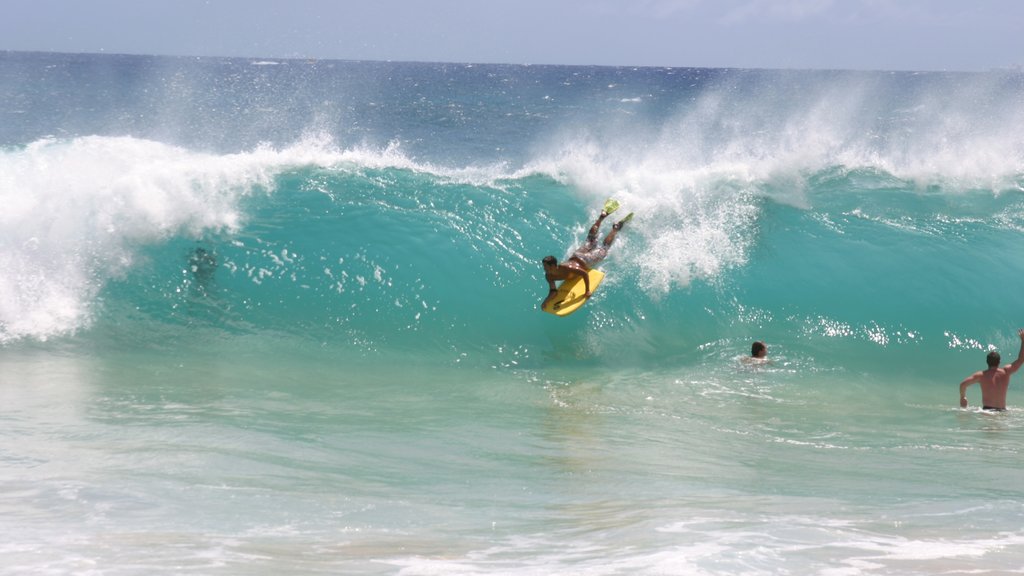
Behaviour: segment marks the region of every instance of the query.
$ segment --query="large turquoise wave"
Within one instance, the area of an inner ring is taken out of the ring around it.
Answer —
[[[0,57],[0,86],[11,88],[0,143],[0,346],[153,346],[210,339],[315,347],[363,358],[417,356],[434,361],[524,367],[552,362],[669,366],[733,358],[757,338],[773,342],[773,353],[794,362],[937,367],[988,347],[1012,345],[1022,306],[1016,297],[1024,263],[1016,248],[1024,220],[1020,74],[917,74],[368,63],[218,60],[6,54]],[[609,278],[590,304],[569,319],[552,318],[536,309],[545,291],[539,260],[548,253],[564,258],[577,244],[609,195],[637,214],[603,265]]]
[[[648,172],[649,185],[595,186],[605,164],[572,151],[515,169],[499,166],[448,168],[413,161],[398,147],[341,149],[324,137],[312,137],[288,148],[263,147],[241,154],[205,154],[134,138],[87,138],[42,141],[4,153],[8,169],[22,171],[29,194],[7,212],[7,237],[24,239],[5,248],[2,340],[7,345],[81,338],[102,346],[148,345],[242,335],[284,340],[366,358],[408,355],[430,360],[530,367],[555,361],[654,366],[732,358],[757,338],[776,343],[776,352],[800,362],[852,357],[894,367],[915,363],[942,368],[944,352],[1007,345],[1024,307],[1017,297],[1024,259],[1016,248],[1024,219],[1019,177],[1005,174],[998,187],[964,187],[956,175],[935,174],[928,182],[873,166],[822,165],[780,178],[776,169],[759,174],[748,165]],[[617,195],[624,209],[638,213],[604,264],[609,279],[589,305],[572,317],[559,320],[537,310],[546,287],[538,261],[548,253],[563,257],[582,239],[606,194]],[[64,171],[35,171],[41,163],[60,163]]]

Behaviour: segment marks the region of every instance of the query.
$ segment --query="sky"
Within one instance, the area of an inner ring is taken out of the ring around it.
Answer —
[[[0,3],[0,50],[241,57],[529,64],[810,69],[983,71],[1024,65],[1024,1],[1012,0],[5,0]]]

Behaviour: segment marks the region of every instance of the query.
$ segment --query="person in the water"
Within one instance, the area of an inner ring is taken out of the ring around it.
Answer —
[[[751,346],[751,354],[743,359],[746,364],[765,364],[769,363],[768,357],[768,346],[762,341],[754,341]]]
[[[549,294],[542,304],[542,308],[550,300],[555,297],[557,292],[556,281],[564,281],[572,277],[582,277],[585,284],[584,298],[589,298],[591,294],[589,276],[588,272],[605,258],[618,232],[632,217],[632,213],[613,225],[612,229],[599,245],[597,241],[600,228],[605,218],[618,207],[618,203],[610,200],[605,206],[589,231],[586,242],[581,246],[563,263],[559,263],[554,255],[545,256],[542,261],[545,277],[549,285]]]
[[[966,395],[967,388],[974,383],[981,383],[983,409],[993,411],[1006,411],[1006,396],[1011,377],[1024,363],[1024,328],[1017,331],[1021,341],[1020,351],[1017,358],[1013,363],[1000,367],[1001,358],[999,352],[992,350],[987,357],[988,369],[976,372],[962,381],[959,386],[960,392],[960,406],[964,408],[968,407],[968,401]]]
[[[768,353],[768,349],[766,345],[763,341],[756,341],[752,343],[751,352],[751,357],[758,359],[765,359]]]
[[[768,357],[768,348],[765,342],[761,341],[754,341],[751,346],[751,354],[740,359],[743,364],[750,366],[758,366],[769,365],[773,362]]]
[[[194,281],[193,287],[200,294],[207,295],[212,287],[216,270],[218,265],[216,255],[202,247],[196,247],[189,256],[188,265],[188,270],[192,274]]]

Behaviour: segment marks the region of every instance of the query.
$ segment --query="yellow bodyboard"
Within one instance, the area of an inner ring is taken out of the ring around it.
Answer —
[[[582,306],[588,300],[584,297],[586,286],[583,277],[574,276],[562,282],[558,289],[556,295],[542,307],[543,311],[559,316],[566,316],[572,313]],[[591,294],[595,293],[606,274],[596,269],[590,269],[589,276]]]

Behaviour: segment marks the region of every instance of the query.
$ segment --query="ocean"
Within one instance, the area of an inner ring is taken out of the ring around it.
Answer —
[[[944,73],[533,66],[161,57],[0,52],[0,529],[0,573],[122,576],[332,574],[464,575],[774,574],[866,575],[1024,574],[1024,392],[1011,383],[1006,413],[983,413],[977,385],[961,410],[957,385],[998,348],[1007,364],[1017,357],[1024,318],[1024,76],[1018,71]],[[610,196],[634,214],[601,265],[607,278],[585,307],[564,319],[542,313],[544,256],[568,257]],[[747,361],[754,340],[768,343],[768,362]]]

